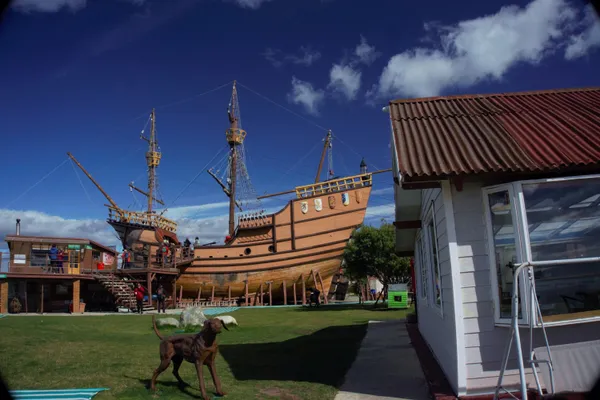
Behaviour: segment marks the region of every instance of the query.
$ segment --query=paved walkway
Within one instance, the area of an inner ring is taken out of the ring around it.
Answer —
[[[344,383],[334,400],[428,400],[428,387],[415,351],[411,344],[404,320],[384,322],[370,321],[367,333],[355,360],[347,374]]]

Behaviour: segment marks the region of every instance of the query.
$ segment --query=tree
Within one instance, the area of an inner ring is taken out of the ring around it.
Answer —
[[[410,276],[410,262],[409,258],[397,256],[395,252],[395,227],[388,223],[383,223],[380,227],[362,226],[353,232],[352,236],[344,252],[344,257],[346,264],[345,274],[352,280],[363,281],[369,276],[376,277],[383,285],[383,290],[386,294],[389,284],[407,282]]]

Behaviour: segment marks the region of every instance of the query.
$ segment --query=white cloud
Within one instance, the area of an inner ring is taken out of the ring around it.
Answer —
[[[567,60],[571,60],[582,57],[591,50],[600,46],[600,21],[592,6],[586,6],[585,16],[583,21],[584,31],[570,37],[568,45],[565,50],[565,57]]]
[[[376,51],[375,47],[368,44],[366,38],[361,35],[361,42],[357,45],[355,49],[354,54],[358,59],[361,62],[367,65],[371,64],[382,54]]]
[[[12,7],[15,11],[24,13],[37,12],[46,12],[51,13],[60,11],[66,9],[72,12],[76,12],[86,7],[87,3],[87,0],[13,0]],[[146,0],[120,0],[122,1],[131,3],[139,6],[145,3]]]
[[[88,238],[99,242],[106,245],[112,245],[117,244],[118,240],[114,233],[113,229],[103,220],[89,219],[69,219],[57,216],[50,215],[42,212],[29,210],[14,210],[0,209],[0,237],[3,239],[6,234],[15,234],[15,225],[17,217],[21,219],[21,234],[29,236],[46,236],[80,238]]]
[[[328,86],[328,88],[332,90],[336,93],[341,93],[347,100],[355,100],[361,85],[361,71],[355,69],[349,65],[334,64],[330,71],[330,80]]]
[[[297,79],[294,75],[292,78],[292,90],[287,96],[289,101],[294,104],[303,106],[308,114],[317,115],[319,114],[319,108],[323,102],[325,97],[324,91],[321,89],[315,89],[311,83]]]
[[[47,236],[91,239],[105,245],[121,245],[112,227],[103,219],[70,219],[30,210],[25,211],[0,209],[0,238],[4,238],[8,234],[15,234],[15,223],[17,218],[21,218],[21,234],[29,236]],[[187,218],[174,218],[178,225],[178,235],[182,240],[186,237],[199,237],[202,243],[216,241],[221,243],[227,233],[228,221],[227,214],[197,219]]]
[[[372,190],[371,195],[373,196],[389,194],[393,193],[394,190],[393,187],[388,187],[380,189]]]
[[[263,4],[273,0],[226,0],[228,1],[232,1],[239,6],[243,8],[255,9],[259,9]]]
[[[321,58],[321,53],[313,49],[309,46],[301,46],[297,54],[285,54],[279,49],[268,48],[261,55],[275,67],[280,67],[287,62],[297,65],[310,66]]]
[[[376,51],[374,46],[369,45],[365,37],[361,35],[360,42],[356,47],[351,57],[338,63],[333,64],[329,74],[329,83],[327,88],[335,94],[341,94],[346,100],[354,100],[356,97],[361,86],[362,71],[358,67],[359,64],[363,64],[370,65],[376,58],[380,56],[380,53]]]
[[[88,0],[13,0],[12,7],[16,11],[25,13],[34,12],[54,12],[61,11],[64,7],[70,11],[75,12],[85,8]]]
[[[199,216],[200,214],[220,209],[226,209],[229,205],[229,201],[224,202],[210,203],[198,205],[191,206],[187,206],[175,207],[168,209],[164,214],[165,217],[176,220]]]
[[[365,220],[379,218],[386,218],[394,217],[395,213],[395,206],[394,202],[389,204],[381,205],[378,206],[368,207],[365,216]]]
[[[15,223],[17,218],[21,218],[21,235],[28,236],[46,236],[90,239],[105,245],[116,245],[120,249],[120,242],[113,229],[104,219],[71,219],[31,210],[18,210],[0,209],[0,251],[7,245],[2,239],[7,235],[15,233]],[[173,208],[173,210],[178,227],[177,234],[180,240],[199,238],[201,243],[215,242],[221,245],[228,232],[228,215],[219,213],[202,218],[190,218],[186,217],[200,210],[191,210],[196,206]],[[394,203],[378,206],[368,207],[364,221],[394,216]],[[285,204],[264,209],[265,215],[279,211]],[[220,203],[214,203],[200,211],[216,210],[222,208]],[[383,192],[387,189],[379,189]]]
[[[388,99],[393,96],[414,97],[435,96],[452,87],[466,87],[485,80],[500,80],[510,68],[522,63],[536,64],[565,46],[573,31],[579,25],[576,21],[578,9],[564,0],[534,0],[523,8],[514,5],[502,7],[497,13],[474,19],[462,21],[452,26],[440,27],[439,24],[427,25],[430,29],[435,29],[439,35],[439,46],[427,48],[419,47],[405,51],[392,57],[383,71],[378,82],[366,95],[371,98]],[[584,44],[595,43],[589,36],[583,36],[580,40],[572,38],[571,49],[568,53],[572,58],[578,53],[577,48],[583,51]]]

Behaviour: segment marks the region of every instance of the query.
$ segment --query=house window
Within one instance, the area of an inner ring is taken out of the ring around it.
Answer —
[[[536,290],[541,311],[544,321],[552,321],[600,316],[600,178],[596,178],[546,181],[521,184],[523,200],[527,223],[527,233],[526,237],[531,261],[534,266],[534,277]]]
[[[442,302],[441,287],[441,276],[439,262],[437,238],[435,213],[434,208],[434,202],[432,201],[429,214],[427,219],[426,232],[428,245],[427,250],[427,262],[430,275],[430,281],[431,283],[430,288],[432,299],[432,303],[441,309]]]
[[[511,187],[503,187],[487,193],[488,235],[491,247],[489,254],[494,266],[492,283],[496,304],[496,317],[500,319],[510,319],[511,313],[514,266],[520,261],[517,243],[517,234],[515,228],[515,212],[512,199],[513,193]],[[522,318],[521,310],[519,310],[520,318]],[[521,299],[521,293],[517,294]]]
[[[484,195],[492,272],[492,286],[497,289],[493,296],[497,320],[502,320],[510,317],[514,265],[527,261],[533,265],[533,282],[544,322],[553,322],[600,317],[600,207],[600,176],[579,177],[516,182],[494,188],[484,189]],[[520,323],[531,319],[528,295],[531,283],[523,273],[519,280],[520,290],[518,294],[525,303],[519,310]]]
[[[429,274],[426,261],[425,260],[423,248],[423,241],[419,238],[416,243],[417,253],[418,258],[417,261],[421,278],[420,281],[421,284],[419,290],[420,294],[420,298],[427,302],[428,295],[429,291]]]

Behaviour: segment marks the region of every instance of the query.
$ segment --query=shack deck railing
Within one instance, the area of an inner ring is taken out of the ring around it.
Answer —
[[[359,175],[330,180],[313,184],[296,187],[295,189],[297,198],[303,198],[326,194],[339,192],[366,186],[371,186],[372,182],[372,174],[362,174]]]
[[[119,222],[126,223],[149,226],[166,230],[175,233],[177,229],[177,223],[174,221],[160,215],[144,212],[137,212],[119,209],[112,207],[108,207],[109,211],[108,220],[112,222]]]

